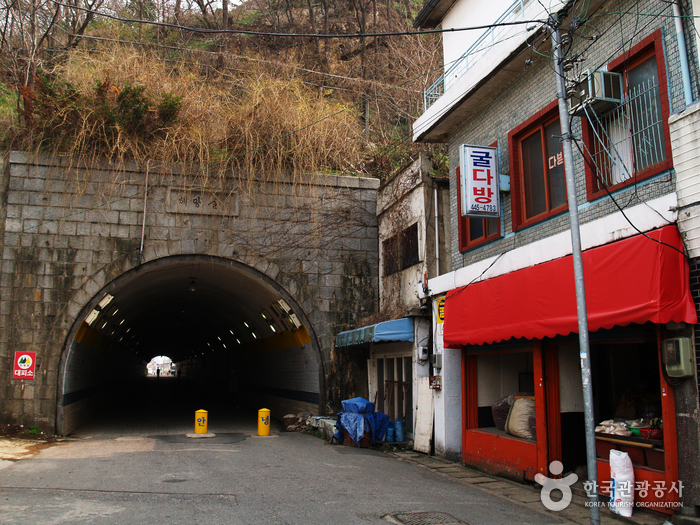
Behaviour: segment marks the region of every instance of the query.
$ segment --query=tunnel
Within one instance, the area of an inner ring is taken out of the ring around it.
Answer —
[[[144,264],[116,278],[90,299],[78,317],[65,344],[59,368],[56,430],[59,435],[66,435],[98,417],[124,417],[142,410],[152,394],[152,378],[147,377],[147,365],[155,356],[168,356],[177,372],[176,386],[158,399],[162,410],[177,408],[186,411],[205,403],[216,406],[219,411],[269,409],[280,418],[287,413],[316,412],[323,406],[324,384],[323,362],[313,328],[301,308],[288,293],[271,278],[244,264],[221,258],[194,255],[167,257]]]

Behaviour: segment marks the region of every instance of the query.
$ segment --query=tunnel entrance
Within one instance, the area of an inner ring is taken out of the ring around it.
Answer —
[[[215,402],[223,410],[256,410],[262,407],[270,408],[276,416],[305,411],[319,413],[324,389],[323,363],[313,329],[301,308],[288,293],[269,277],[241,263],[208,256],[179,256],[155,260],[128,272],[113,281],[93,297],[80,314],[66,342],[59,371],[57,421],[57,432],[64,436],[106,412],[125,415],[144,408],[144,399],[157,399],[159,406],[181,403]],[[149,378],[147,366],[155,356],[169,356],[175,375]],[[153,379],[172,380],[171,386],[153,387]]]

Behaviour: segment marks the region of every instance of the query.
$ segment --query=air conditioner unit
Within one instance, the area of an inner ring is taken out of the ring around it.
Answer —
[[[583,116],[587,113],[591,115],[600,115],[621,104],[623,92],[622,74],[600,70],[594,71],[586,70],[582,79],[566,93],[569,97],[569,115],[574,116]]]

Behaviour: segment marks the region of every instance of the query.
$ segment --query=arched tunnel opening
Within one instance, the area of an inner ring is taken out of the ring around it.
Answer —
[[[181,256],[161,259],[145,264],[118,277],[92,298],[80,314],[65,345],[61,362],[58,387],[57,434],[66,435],[86,424],[109,418],[111,425],[119,425],[119,418],[148,417],[151,411],[191,419],[195,409],[213,409],[222,417],[230,418],[235,413],[249,413],[265,406],[281,419],[286,413],[311,412],[318,413],[322,403],[324,376],[321,356],[313,329],[292,297],[274,281],[251,267],[228,260],[206,256]],[[148,375],[148,363],[157,356],[167,356],[172,362],[172,374],[154,377]]]

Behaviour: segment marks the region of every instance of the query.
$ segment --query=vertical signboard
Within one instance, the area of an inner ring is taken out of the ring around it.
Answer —
[[[34,379],[35,375],[36,352],[15,352],[14,366],[13,371],[13,379]]]
[[[445,297],[440,297],[442,298],[437,299],[437,310],[436,323],[438,324],[442,324],[444,323],[444,319]]]
[[[462,145],[460,149],[461,201],[461,216],[496,217],[500,216],[499,197],[499,180],[497,166],[497,148],[493,147]]]

